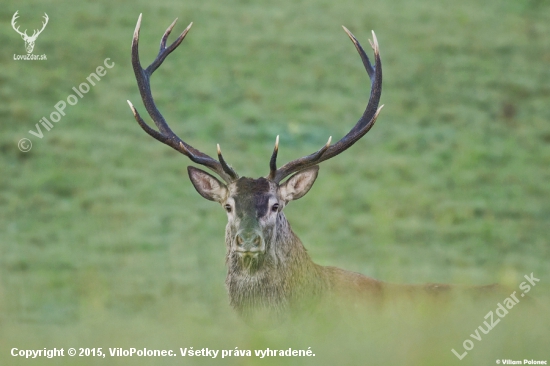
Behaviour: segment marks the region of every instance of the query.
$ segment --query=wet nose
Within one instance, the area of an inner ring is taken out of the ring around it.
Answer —
[[[237,248],[241,251],[257,251],[261,250],[261,242],[262,244],[261,236],[255,233],[239,233],[236,237]]]

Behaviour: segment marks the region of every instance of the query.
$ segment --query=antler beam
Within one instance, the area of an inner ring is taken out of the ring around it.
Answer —
[[[19,18],[18,11],[16,11],[12,18],[11,24],[13,29],[19,34],[22,36],[27,36],[26,34],[26,30],[23,32],[19,31],[19,26],[16,27],[16,20]]]
[[[139,37],[142,16],[140,13],[134,33],[132,43],[132,62],[133,68],[142,100],[149,115],[153,120],[159,131],[154,130],[144,121],[130,101],[128,102],[136,120],[143,130],[157,140],[169,146],[187,156],[193,162],[207,167],[217,174],[228,183],[238,179],[238,174],[225,162],[218,145],[218,161],[187,144],[172,131],[157,107],[152,96],[150,84],[150,78],[153,73],[163,62],[169,54],[179,46],[191,28],[192,23],[186,28],[172,44],[166,47],[167,39],[176,23],[177,19],[168,27],[161,39],[159,52],[155,60],[145,69],[143,69],[140,62],[138,49]]]
[[[369,41],[374,51],[375,62],[375,66],[373,67],[368,57],[360,44],[352,33],[346,27],[342,27],[354,44],[362,60],[371,81],[371,91],[368,104],[362,116],[353,128],[339,141],[332,145],[330,137],[326,145],[316,152],[309,155],[292,161],[284,165],[280,168],[276,170],[276,159],[278,151],[278,139],[270,161],[270,173],[268,178],[278,183],[288,176],[294,173],[318,164],[335,156],[341,153],[349,148],[370,130],[374,124],[383,106],[378,107],[381,95],[382,87],[382,70],[378,42],[374,30],[372,33],[373,41]]]

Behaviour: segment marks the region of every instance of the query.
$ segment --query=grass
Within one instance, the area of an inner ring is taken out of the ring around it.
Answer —
[[[224,211],[197,195],[186,175],[187,159],[147,136],[134,121],[125,100],[129,98],[144,115],[130,63],[129,44],[138,15],[143,12],[140,51],[144,65],[155,57],[161,34],[175,17],[180,17],[175,33],[192,21],[194,25],[183,45],[164,62],[151,81],[157,103],[174,130],[192,145],[212,155],[220,142],[226,158],[242,176],[265,176],[275,135],[281,136],[279,161],[284,162],[314,151],[332,134],[336,140],[345,134],[360,115],[368,97],[368,80],[353,46],[339,26],[344,23],[366,47],[372,28],[378,34],[384,71],[383,102],[386,106],[373,130],[342,156],[324,163],[315,186],[306,197],[286,208],[287,216],[316,263],[339,266],[391,282],[479,284],[500,282],[516,290],[524,275],[533,272],[541,281],[531,294],[549,305],[550,149],[550,68],[550,8],[545,1],[379,1],[285,1],[120,2],[21,4],[9,0],[0,10],[0,39],[3,45],[0,92],[0,364],[38,364],[49,362],[10,357],[10,348],[77,347],[222,347],[226,349],[314,348],[315,359],[291,358],[294,364],[408,364],[412,365],[493,364],[496,358],[547,359],[548,313],[513,311],[461,362],[452,354],[497,304],[408,311],[397,306],[352,328],[326,321],[262,333],[244,326],[228,306],[224,286]],[[41,140],[27,133],[46,115],[108,57],[116,64]],[[24,54],[23,42],[8,24],[17,9],[22,28],[39,27],[43,11],[49,15],[50,22],[36,41],[35,54],[47,54],[47,62],[12,61],[12,54]],[[93,358],[55,359],[56,364],[180,364],[182,359]],[[32,140],[33,150],[22,154],[16,146],[23,136]],[[230,358],[226,364],[257,364],[260,360]],[[184,359],[190,364],[206,362],[198,359]],[[280,364],[279,358],[260,362]]]

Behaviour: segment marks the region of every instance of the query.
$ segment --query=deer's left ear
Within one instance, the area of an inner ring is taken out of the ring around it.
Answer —
[[[227,193],[227,189],[226,185],[221,182],[216,178],[206,172],[188,165],[188,172],[190,179],[194,186],[197,191],[205,198],[209,200],[214,201],[221,203],[226,199]]]
[[[279,194],[281,198],[287,203],[293,200],[296,200],[304,196],[310,189],[314,183],[317,177],[319,169],[319,165],[316,165],[301,171],[297,173],[290,178],[279,187]]]

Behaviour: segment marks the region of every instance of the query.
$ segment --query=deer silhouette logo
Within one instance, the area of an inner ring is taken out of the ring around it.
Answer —
[[[21,35],[25,43],[25,47],[28,54],[31,54],[34,48],[36,39],[41,33],[47,25],[49,19],[47,14],[45,13],[44,17],[44,21],[41,29],[39,30],[35,29],[30,37],[26,34],[27,30],[23,32],[19,31],[19,26],[16,27],[16,20],[19,16],[17,10],[16,13],[13,15],[11,23],[13,28],[17,33]]]

